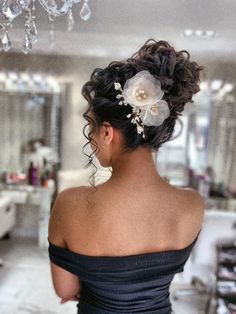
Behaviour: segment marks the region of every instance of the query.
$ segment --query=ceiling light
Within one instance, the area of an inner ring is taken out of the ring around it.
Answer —
[[[0,50],[7,51],[11,48],[11,41],[8,32],[9,28],[13,27],[13,23],[15,20],[15,18],[21,15],[25,15],[25,34],[23,42],[21,49],[26,54],[32,50],[33,44],[38,41],[37,33],[38,33],[36,22],[36,13],[35,6],[36,0],[0,0]],[[67,14],[67,30],[71,31],[75,25],[72,9],[75,4],[82,2],[82,0],[40,0],[38,1],[48,14],[51,25],[49,36],[50,41],[54,43],[54,21],[56,17],[62,16]],[[83,4],[80,12],[80,16],[85,22],[91,17],[91,12],[87,2],[90,0],[83,0]]]
[[[211,84],[211,89],[214,91],[219,90],[221,87],[223,82],[220,80],[213,80]]]
[[[187,38],[188,37],[193,35],[193,30],[189,29],[185,29],[187,30],[184,30],[184,34]]]
[[[9,72],[8,75],[9,79],[13,81],[17,81],[18,79],[18,74],[15,72]]]
[[[228,96],[231,91],[233,90],[234,86],[232,83],[226,82],[225,82],[223,86],[221,84],[221,88],[217,91],[216,95],[217,99],[222,99],[227,96]]]
[[[205,35],[209,37],[213,37],[215,35],[215,31],[211,30],[206,30],[205,33]]]
[[[20,78],[25,82],[29,82],[31,79],[30,75],[28,73],[24,72],[23,72],[21,73],[20,74]]]
[[[197,125],[201,126],[205,126],[208,125],[209,121],[207,116],[200,115],[196,117],[197,121]]]
[[[33,73],[32,76],[33,80],[37,83],[41,83],[43,79],[41,75],[42,74],[37,73]]]
[[[0,82],[4,82],[6,80],[7,76],[5,72],[0,72]]]
[[[1,91],[13,91],[17,92],[44,93],[60,93],[61,89],[59,82],[52,76],[45,76],[42,74],[38,73],[22,72],[18,73],[11,71],[7,72],[0,72],[0,85]]]
[[[199,29],[195,30],[189,29],[185,29],[183,32],[184,36],[186,37],[190,37],[195,38],[193,37],[200,38],[211,38],[215,36],[216,35],[215,31],[211,30],[205,30]]]
[[[232,83],[225,83],[223,87],[224,92],[228,93],[232,91],[234,87]]]
[[[203,36],[204,32],[203,30],[196,30],[195,33],[196,36],[199,37]]]
[[[206,81],[202,81],[200,84],[200,90],[203,91],[207,90],[208,88],[208,82]]]

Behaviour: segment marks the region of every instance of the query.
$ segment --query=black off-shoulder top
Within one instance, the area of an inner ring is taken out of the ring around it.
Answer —
[[[169,288],[175,274],[183,271],[186,262],[198,237],[199,233],[190,245],[183,249],[168,251],[147,253],[135,255],[119,256],[92,256],[80,254],[55,245],[48,240],[49,244],[48,250],[50,261],[72,273],[78,276],[82,283],[82,288],[80,294],[80,299],[77,305],[78,310],[77,314],[100,314],[127,313],[170,314],[172,311],[171,303],[169,297]]]

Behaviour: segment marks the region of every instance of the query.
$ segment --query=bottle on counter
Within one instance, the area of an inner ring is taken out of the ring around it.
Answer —
[[[195,176],[194,176],[195,174],[193,169],[189,168],[188,169],[188,186],[194,188],[196,187],[195,180]]]
[[[30,165],[28,169],[28,184],[33,186],[37,186],[38,184],[38,167],[31,161],[30,160]]]
[[[199,175],[198,178],[198,190],[201,195],[206,198],[209,197],[210,185],[210,179],[208,175]]]
[[[56,187],[57,181],[57,177],[56,166],[57,165],[53,164],[51,166],[51,171],[49,173],[48,186],[50,190],[51,188],[52,193],[53,193]]]
[[[40,181],[41,186],[46,187],[49,189],[51,194],[54,192],[55,188],[55,180],[54,178],[56,174],[54,173],[54,169],[46,159],[47,158],[43,158],[43,166],[41,170]]]
[[[43,160],[43,166],[41,171],[40,180],[41,186],[45,186],[46,187],[48,186],[48,182],[50,175],[50,170],[49,170],[47,165],[47,161],[44,157]]]

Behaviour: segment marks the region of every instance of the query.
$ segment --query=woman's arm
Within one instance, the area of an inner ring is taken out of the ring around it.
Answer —
[[[79,293],[80,295],[81,285],[82,285],[80,280],[79,277],[67,271],[55,264],[51,262],[50,261],[52,279],[54,288],[57,295],[58,296],[63,299],[70,300],[68,299],[75,298]]]
[[[65,209],[69,206],[70,202],[68,192],[69,194],[69,188],[60,192],[57,196],[53,204],[53,205],[49,221],[48,232],[48,237],[49,241],[55,245],[66,248],[66,244],[63,238],[63,230],[66,228],[63,224],[63,215],[65,215]],[[81,282],[78,276],[77,276],[50,261],[52,280],[53,284],[56,294],[63,300],[67,300],[71,299],[76,298],[79,293],[81,289]]]

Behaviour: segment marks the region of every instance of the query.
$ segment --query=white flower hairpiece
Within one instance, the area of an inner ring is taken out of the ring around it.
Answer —
[[[115,89],[122,92],[115,97],[120,100],[118,105],[131,105],[133,108],[132,113],[127,115],[128,118],[132,117],[131,123],[135,123],[137,127],[137,131],[140,135],[142,132],[145,139],[144,126],[160,126],[163,122],[170,114],[168,103],[161,98],[164,96],[164,92],[161,88],[161,82],[157,79],[147,71],[144,70],[139,72],[133,77],[127,80],[122,90],[120,83],[114,83]]]

